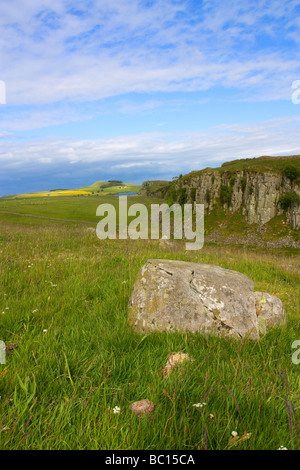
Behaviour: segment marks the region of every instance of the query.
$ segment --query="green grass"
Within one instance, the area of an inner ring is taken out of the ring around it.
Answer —
[[[115,207],[118,215],[119,199],[113,195],[106,196],[82,196],[46,198],[12,199],[0,198],[0,211],[13,212],[23,214],[30,214],[40,216],[56,217],[64,219],[84,220],[98,223],[99,219],[96,215],[97,207],[101,204],[111,204]],[[156,200],[140,196],[127,196],[129,205],[138,202],[146,205],[155,204]],[[0,212],[0,221],[2,215]],[[5,220],[6,215],[2,218]]]
[[[263,156],[258,158],[240,159],[224,163],[221,167],[213,168],[208,168],[198,171],[193,171],[188,174],[183,176],[183,180],[189,179],[191,177],[199,175],[204,173],[208,171],[219,171],[220,173],[231,172],[246,170],[253,172],[263,173],[267,171],[276,172],[282,172],[287,166],[291,165],[300,171],[300,155],[295,156],[277,157],[273,157]]]
[[[264,243],[273,242],[275,243],[288,237],[297,243],[300,239],[299,231],[293,230],[289,223],[286,220],[286,215],[284,214],[273,217],[268,223],[261,227],[257,224],[248,224],[241,210],[232,213],[230,210],[226,210],[218,204],[209,214],[205,214],[205,235],[207,236],[212,234],[217,231],[219,234],[219,240],[233,239],[244,239],[252,235]]]
[[[6,357],[6,364],[0,365],[0,449],[123,449],[170,450],[227,449],[231,447],[231,431],[236,430],[240,436],[251,432],[250,438],[233,449],[276,449],[283,445],[290,449],[300,449],[299,434],[300,365],[292,364],[292,343],[300,338],[300,258],[297,250],[289,249],[278,250],[214,246],[205,246],[202,251],[186,252],[184,243],[176,242],[173,249],[162,248],[158,241],[100,240],[82,224],[0,214],[0,339],[8,345],[12,343],[17,346]],[[288,317],[288,326],[271,331],[259,342],[230,340],[196,334],[170,333],[139,334],[132,330],[127,321],[127,304],[137,272],[149,258],[179,259],[217,265],[245,273],[255,282],[255,290],[268,292],[282,298]],[[84,206],[83,198],[76,198],[55,207],[56,199],[52,199],[50,205],[33,204],[29,206],[21,201],[14,208],[15,212],[32,213],[77,219],[95,220],[96,199],[88,198],[91,205]],[[172,372],[166,380],[161,373],[170,352],[186,352],[195,360]],[[153,417],[138,418],[130,413],[129,404],[145,397],[157,404]],[[208,403],[202,409],[191,405],[201,402]],[[113,414],[113,406],[121,406],[120,414]]]

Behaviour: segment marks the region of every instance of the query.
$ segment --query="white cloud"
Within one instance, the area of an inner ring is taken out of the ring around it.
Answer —
[[[41,128],[51,126],[56,126],[67,122],[72,123],[83,120],[88,119],[97,114],[96,110],[92,111],[90,110],[78,109],[76,105],[66,104],[55,106],[50,105],[30,107],[16,109],[16,107],[3,109],[2,118],[0,121],[0,129],[6,129],[5,133],[0,131],[0,138],[2,134],[9,134],[8,130],[15,132]]]
[[[13,135],[12,134],[11,132],[3,131],[5,132],[0,132],[0,138],[6,138]]]
[[[110,168],[115,169],[124,169],[141,167],[145,168],[145,167],[153,165],[153,162],[142,161],[144,162],[139,162],[127,163],[114,165]]]
[[[248,124],[222,125],[218,114],[223,100],[229,115],[228,120],[238,122],[243,103],[231,110],[229,101],[246,101],[291,100],[291,83],[300,78],[300,43],[299,0],[201,0],[110,0],[91,0],[84,2],[77,0],[14,0],[1,4],[0,27],[0,47],[1,51],[0,78],[6,85],[6,106],[1,107],[0,133],[1,145],[0,156],[1,178],[14,179],[17,172],[37,175],[46,174],[63,164],[62,175],[94,167],[115,171],[152,171],[156,168],[158,174],[177,174],[209,164],[216,165],[230,159],[268,154],[274,155],[300,153],[299,120],[296,116]],[[79,138],[37,137],[36,141],[28,142],[28,130],[39,129],[38,136],[47,134],[47,126],[58,126],[64,122],[70,125],[58,128],[59,136],[65,133],[97,136],[121,133],[117,126],[131,134],[112,138]],[[207,126],[213,122],[221,124],[205,131],[175,133],[175,129],[206,124],[201,102],[211,101]],[[272,108],[279,115],[289,111],[277,104],[274,108],[266,106],[263,116],[270,115]],[[135,129],[163,129],[163,125],[174,132],[139,132]],[[196,95],[192,107],[189,92],[210,90]],[[251,112],[251,119],[261,109],[258,104]],[[168,92],[174,93],[166,100]]]
[[[29,171],[44,172],[49,165],[56,166],[70,164],[74,165],[79,164],[85,168],[100,164],[107,172],[114,169],[126,169],[144,166],[145,174],[152,165],[156,166],[158,172],[162,171],[172,173],[200,169],[209,161],[214,167],[223,162],[237,158],[247,158],[264,155],[300,154],[299,117],[283,118],[249,124],[222,125],[211,128],[204,132],[182,133],[145,133],[136,135],[124,136],[108,139],[74,140],[43,140],[34,143],[14,142],[3,142],[2,149],[0,153],[0,164],[3,172],[9,173],[11,168],[22,167]]]
[[[217,85],[252,90],[259,98],[267,96],[281,98],[287,97],[287,87],[299,74],[299,50],[296,45],[295,33],[300,29],[294,9],[300,2],[289,0],[274,1],[260,0],[238,0],[234,2],[205,1],[196,8],[188,1],[157,1],[150,7],[137,0],[91,1],[87,4],[59,0],[27,1],[26,6],[19,0],[3,4],[0,21],[2,34],[0,46],[3,51],[1,73],[7,85],[7,104],[37,104],[68,100],[78,101],[99,99],[128,92],[183,91],[201,90]],[[288,47],[277,43],[279,33],[281,38],[289,35],[291,41]],[[268,37],[269,45],[258,43],[264,35]],[[81,14],[75,14],[76,10],[83,10]]]

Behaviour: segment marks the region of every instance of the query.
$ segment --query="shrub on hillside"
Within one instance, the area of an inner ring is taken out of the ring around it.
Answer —
[[[247,182],[247,178],[244,176],[242,177],[240,182],[243,193],[244,193],[246,188]]]
[[[221,185],[221,191],[220,195],[221,203],[223,204],[227,204],[227,206],[230,206],[231,204],[232,196],[233,192],[233,188],[231,186]]]
[[[209,205],[211,201],[211,197],[210,190],[208,189],[206,190],[205,199],[206,203]]]
[[[300,196],[294,191],[292,192],[287,192],[281,196],[279,200],[281,207],[285,210],[286,210],[292,207],[298,207],[300,204]]]
[[[285,176],[291,180],[291,181],[295,181],[299,179],[300,177],[300,170],[293,165],[289,164],[287,165],[286,165],[283,171]]]
[[[187,192],[186,188],[180,188],[178,192],[179,193],[178,196],[178,202],[180,205],[184,205],[187,201]]]
[[[191,201],[194,202],[196,201],[196,188],[191,188],[190,195]]]
[[[167,203],[170,207],[176,201],[177,197],[177,193],[176,189],[174,185],[172,185],[169,189],[167,195]]]

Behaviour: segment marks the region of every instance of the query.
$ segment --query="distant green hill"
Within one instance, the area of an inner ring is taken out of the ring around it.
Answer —
[[[141,189],[141,185],[130,183],[125,183],[115,180],[107,182],[103,181],[97,181],[91,185],[76,189],[51,189],[48,191],[42,191],[30,193],[23,194],[19,194],[8,196],[4,196],[5,199],[12,199],[44,197],[83,196],[95,195],[99,194],[103,195],[110,194],[126,193],[137,192]]]
[[[120,192],[120,191],[125,193],[128,192],[138,192],[141,186],[136,184],[130,183],[124,183],[120,181],[114,180],[112,180],[107,182],[103,181],[97,181],[91,185],[79,188],[79,190],[88,191],[88,192],[97,193],[101,192],[116,193]]]

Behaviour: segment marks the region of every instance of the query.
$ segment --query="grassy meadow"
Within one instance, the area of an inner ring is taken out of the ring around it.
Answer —
[[[283,446],[291,450],[300,450],[300,364],[292,363],[293,342],[300,339],[300,255],[296,249],[272,249],[211,244],[198,251],[185,251],[185,243],[178,241],[168,248],[152,240],[99,240],[92,229],[97,221],[96,208],[101,202],[118,204],[115,196],[70,198],[0,199],[0,339],[6,343],[6,363],[0,365],[0,448],[8,450],[24,449],[39,450],[87,449],[134,450],[275,450]],[[284,302],[289,324],[270,332],[258,342],[249,340],[239,341],[189,333],[156,333],[144,335],[132,330],[127,321],[127,304],[137,272],[149,258],[177,259],[217,265],[244,273],[254,281],[256,290],[276,295]],[[170,352],[186,352],[195,362],[186,362],[165,378],[161,372]],[[130,403],[147,398],[157,406],[153,415],[138,419],[129,409]],[[131,196],[127,201],[151,203],[145,198]],[[64,219],[68,221],[29,217],[25,214]],[[235,438],[231,437],[234,430],[239,434]],[[119,413],[114,412],[115,407],[121,408]]]

